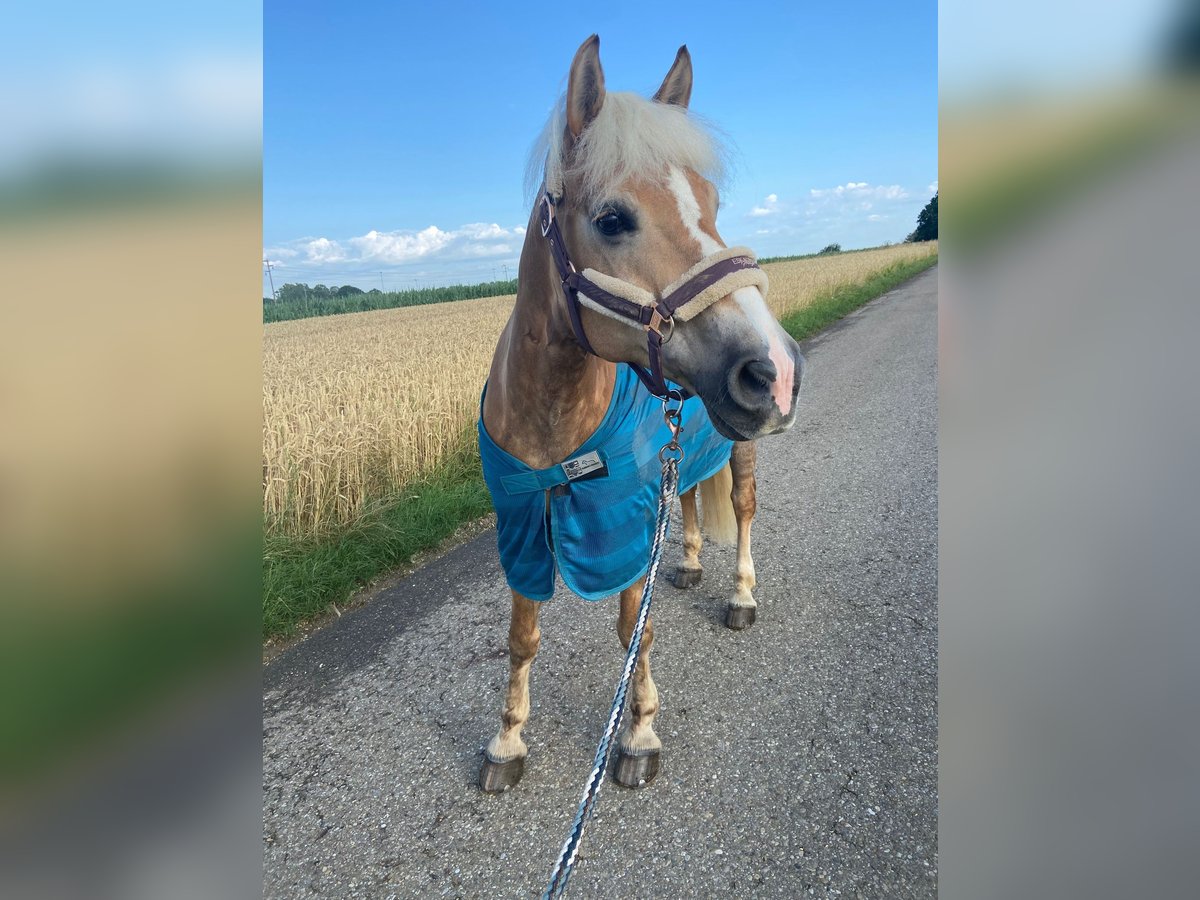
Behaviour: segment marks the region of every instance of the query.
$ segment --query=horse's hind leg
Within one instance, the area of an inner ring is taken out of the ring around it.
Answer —
[[[626,714],[627,725],[619,739],[613,779],[627,787],[639,787],[653,780],[659,771],[661,755],[661,742],[653,728],[653,720],[659,708],[658,692],[650,673],[649,656],[654,637],[652,622],[648,619],[645,627],[631,686],[631,699]],[[622,646],[628,651],[639,609],[644,579],[621,592],[618,633]]]
[[[674,578],[674,585],[678,588],[692,588],[700,583],[703,572],[699,557],[702,544],[702,538],[697,509],[697,488],[694,487],[680,496],[682,514],[683,544],[683,559],[677,567]]]
[[[488,745],[479,776],[480,787],[486,792],[497,793],[506,790],[517,783],[522,776],[527,747],[521,737],[521,731],[528,718],[530,706],[529,695],[529,672],[540,643],[540,630],[538,626],[539,603],[512,591],[512,612],[509,634],[510,674],[503,712],[501,729]]]
[[[727,608],[726,625],[731,629],[742,630],[755,622],[757,605],[751,593],[756,584],[755,568],[751,554],[751,523],[756,511],[756,486],[755,477],[756,445],[751,441],[734,443],[730,461],[733,482],[732,498],[737,526],[737,570],[736,591]]]

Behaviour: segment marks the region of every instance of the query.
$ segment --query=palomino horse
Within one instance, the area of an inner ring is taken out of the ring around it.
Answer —
[[[747,250],[727,250],[715,228],[720,153],[713,137],[686,113],[692,86],[691,58],[684,46],[652,101],[629,93],[606,93],[596,35],[582,43],[572,62],[566,95],[547,126],[531,172],[542,186],[524,239],[516,304],[496,349],[481,407],[480,438],[487,475],[490,456],[507,464],[512,475],[488,474],[502,527],[501,494],[524,490],[527,524],[538,533],[536,552],[557,554],[557,569],[576,592],[596,600],[577,585],[589,560],[563,560],[570,547],[592,547],[586,534],[574,542],[557,521],[548,526],[554,502],[576,488],[575,477],[612,475],[605,466],[644,449],[652,458],[660,447],[641,448],[632,430],[620,454],[580,453],[585,444],[620,415],[617,402],[658,403],[620,363],[649,368],[648,384],[671,382],[703,403],[688,403],[683,428],[711,435],[720,454],[713,471],[696,472],[708,536],[737,544],[736,590],[727,608],[727,626],[743,629],[755,620],[755,572],[750,550],[750,528],[755,509],[755,439],[791,427],[804,363],[797,347],[765,306],[766,279]],[[541,564],[536,588],[515,589],[529,575],[506,558],[506,529],[500,528],[501,554],[512,591],[510,674],[500,729],[487,747],[479,781],[485,792],[502,791],[519,780],[528,748],[520,736],[529,714],[529,672],[539,644],[538,605],[552,593],[556,563]],[[648,663],[654,630],[647,625],[633,682],[629,724],[618,741],[616,780],[630,787],[645,783],[658,772],[661,743],[652,726],[659,700]],[[683,558],[674,577],[677,587],[699,584],[701,537],[695,490],[681,477]],[[628,649],[645,574],[644,560],[620,592],[618,636]],[[649,492],[651,527],[658,466],[652,463]],[[572,473],[555,481],[545,476],[561,469]],[[706,283],[709,295],[694,295]]]

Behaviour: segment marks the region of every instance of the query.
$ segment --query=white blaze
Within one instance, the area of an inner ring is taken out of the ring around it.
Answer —
[[[699,244],[703,255],[707,256],[723,248],[723,244],[703,231],[699,225],[702,214],[700,206],[692,187],[685,174],[678,167],[670,167],[668,184],[676,198],[682,222],[689,233]]]
[[[776,377],[772,387],[772,397],[783,416],[791,411],[794,380],[794,362],[780,338],[781,330],[757,287],[746,287],[733,292],[733,297],[768,349],[768,355],[776,370]],[[703,255],[707,256],[723,248],[723,244],[700,229],[701,209],[691,184],[684,173],[678,167],[672,167],[668,174],[668,184],[676,199],[682,222],[689,233],[699,244]]]
[[[772,385],[772,396],[781,413],[786,416],[790,411],[793,397],[794,375],[794,362],[780,339],[780,327],[768,308],[758,287],[746,287],[734,291],[733,297],[768,347],[768,355],[776,370],[776,377]]]

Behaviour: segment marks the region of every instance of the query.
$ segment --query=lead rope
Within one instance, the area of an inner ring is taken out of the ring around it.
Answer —
[[[563,895],[574,866],[584,830],[596,805],[608,762],[612,740],[618,732],[624,711],[628,687],[638,659],[643,634],[649,615],[656,576],[678,486],[678,465],[684,455],[678,441],[681,430],[682,399],[677,391],[669,391],[663,402],[664,418],[671,431],[671,440],[660,449],[659,458],[662,465],[662,478],[654,539],[651,549],[649,565],[636,621],[622,673],[615,692],[606,727],[596,750],[594,765],[581,797],[573,823],[552,872],[542,900],[552,900]],[[669,404],[673,401],[679,405],[673,407]]]

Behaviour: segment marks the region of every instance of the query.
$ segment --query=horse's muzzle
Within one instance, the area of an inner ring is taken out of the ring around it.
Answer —
[[[795,420],[798,396],[804,369],[804,359],[795,343],[791,340],[787,349],[792,371],[781,373],[775,363],[767,356],[757,355],[740,358],[705,377],[697,379],[696,387],[717,430],[726,437],[735,440],[750,440],[788,430]]]

